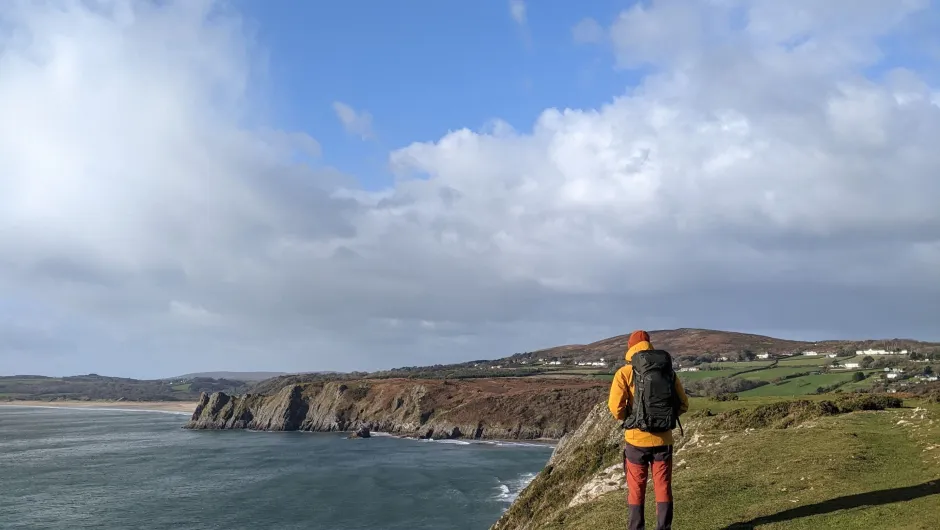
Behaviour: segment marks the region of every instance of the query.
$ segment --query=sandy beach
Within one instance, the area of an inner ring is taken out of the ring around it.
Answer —
[[[70,408],[96,408],[118,410],[144,410],[168,412],[189,413],[193,412],[197,404],[196,402],[140,402],[118,401],[0,401],[0,406],[41,407]]]

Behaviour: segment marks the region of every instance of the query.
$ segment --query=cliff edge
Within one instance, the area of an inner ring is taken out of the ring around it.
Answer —
[[[720,528],[792,506],[791,492],[798,488],[817,497],[828,490],[839,491],[825,472],[809,476],[807,467],[793,464],[806,458],[835,470],[850,469],[840,487],[846,491],[857,485],[856,465],[869,464],[880,450],[903,450],[913,455],[936,449],[932,434],[911,429],[917,440],[912,440],[896,426],[911,425],[923,428],[935,425],[928,412],[917,408],[913,414],[899,409],[903,400],[888,395],[845,396],[832,400],[794,400],[742,406],[716,414],[704,409],[683,418],[684,436],[676,436],[675,465],[677,496],[683,500],[678,514],[683,528]],[[599,403],[589,412],[581,427],[561,439],[548,463],[490,530],[563,529],[567,530],[621,528],[626,527],[625,482],[622,459],[623,431],[607,412],[606,404]],[[890,458],[872,474],[879,476],[896,461]],[[915,482],[936,472],[917,468]],[[756,506],[750,495],[770,499],[766,506]],[[741,495],[741,502],[728,501],[729,490]],[[755,472],[769,472],[760,478],[761,488],[755,488]],[[840,460],[841,451],[851,448],[851,458]],[[872,435],[866,446],[860,432]],[[923,460],[911,460],[912,468]],[[922,487],[929,494],[933,485]],[[806,443],[789,443],[800,439]]]
[[[233,397],[224,393],[203,394],[186,429],[247,429],[273,431],[356,431],[365,427],[371,431],[426,438],[519,439],[558,439],[577,428],[596,403],[603,400],[606,393],[606,383],[580,380],[519,379],[506,378],[495,380],[443,381],[421,381],[400,379],[341,381],[288,385],[271,395],[251,394]]]

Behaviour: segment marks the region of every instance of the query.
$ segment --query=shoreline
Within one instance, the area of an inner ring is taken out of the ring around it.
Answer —
[[[157,401],[147,402],[115,401],[53,401],[25,400],[23,401],[0,401],[0,407],[17,407],[40,408],[108,410],[139,412],[170,412],[180,414],[192,414],[199,402],[161,402]]]

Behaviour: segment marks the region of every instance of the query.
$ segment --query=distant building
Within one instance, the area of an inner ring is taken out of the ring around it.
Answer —
[[[901,374],[894,372],[892,372],[887,374],[887,378],[890,379],[897,379],[900,375]]]
[[[684,367],[679,369],[679,372],[698,372],[700,368],[696,367]]]
[[[806,351],[802,353],[805,356],[816,356],[821,355],[817,352],[813,351]]]
[[[718,358],[719,363],[720,362],[727,362],[731,360],[726,356],[722,356]]]
[[[829,358],[836,358],[838,354],[830,353],[825,355]]]
[[[868,355],[893,355],[902,353],[906,354],[907,350],[901,350],[901,353],[890,352],[886,350],[882,349],[868,349],[864,350],[857,350],[855,354],[859,356]]]
[[[759,354],[756,356],[758,360],[759,359],[768,359],[770,358],[770,354],[768,353],[762,353],[764,354]]]
[[[842,366],[846,369],[856,369],[860,368],[860,363],[846,363]]]

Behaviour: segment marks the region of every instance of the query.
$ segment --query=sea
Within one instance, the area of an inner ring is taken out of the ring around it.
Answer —
[[[194,431],[182,429],[189,415],[162,412],[82,409],[1,407],[0,412],[0,529],[201,530],[324,529],[488,529],[545,464],[553,449],[548,445],[504,442],[429,441],[383,436],[354,440],[335,433],[280,433],[237,431]]]

